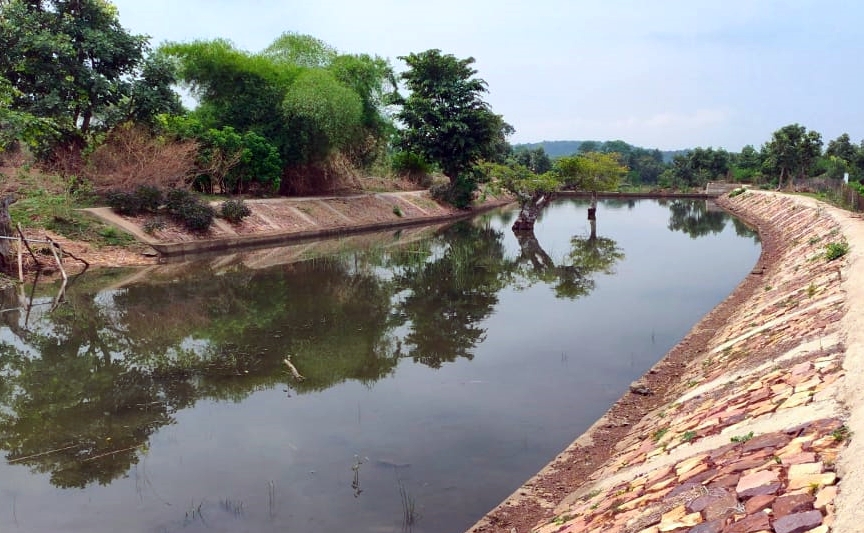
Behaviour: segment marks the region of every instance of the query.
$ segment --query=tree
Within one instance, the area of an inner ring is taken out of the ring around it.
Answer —
[[[616,153],[587,152],[580,155],[562,158],[556,161],[555,167],[558,173],[562,176],[565,186],[574,189],[593,192],[596,197],[596,192],[601,191],[613,190],[619,185],[622,178],[627,172],[627,167],[620,162],[620,156]]]
[[[12,109],[55,121],[68,141],[83,138],[94,124],[106,122],[109,110],[131,96],[132,81],[139,73],[148,41],[147,36],[131,34],[120,26],[117,9],[107,0],[8,0],[0,5],[0,76],[6,78],[17,91],[12,103]]]
[[[159,51],[179,62],[179,75],[201,102],[192,117],[203,125],[203,130],[231,127],[239,134],[256,133],[276,149],[283,166],[280,186],[283,193],[315,192],[325,188],[328,165],[336,154],[346,155],[353,164],[370,165],[382,150],[392,131],[392,122],[384,111],[385,95],[390,92],[394,82],[392,70],[386,60],[366,55],[341,55],[324,43],[310,36],[286,33],[259,54],[236,49],[229,41],[219,40],[164,45]]]
[[[428,161],[437,164],[450,181],[450,191],[463,193],[457,203],[467,205],[476,186],[476,178],[471,174],[478,162],[488,155],[500,135],[504,122],[490,110],[481,97],[487,90],[486,81],[475,77],[477,71],[472,68],[474,58],[458,59],[450,54],[443,54],[436,48],[427,51],[400,57],[410,69],[400,75],[410,92],[407,99],[395,94],[392,101],[402,107],[395,117],[404,125],[399,142],[402,149],[421,155]]]
[[[556,191],[560,189],[563,183],[559,174],[551,171],[540,174],[535,174],[525,167],[518,165],[511,167],[500,165],[494,165],[490,172],[495,174],[502,186],[516,197],[520,207],[519,215],[511,228],[516,232],[533,232],[534,226],[539,215],[543,208],[551,202]]]
[[[813,131],[808,131],[805,127],[798,124],[790,124],[774,132],[771,139],[764,147],[765,158],[767,169],[778,176],[778,190],[784,186],[784,179],[788,179],[788,185],[794,185],[795,177],[804,178],[810,170],[814,161],[821,153],[822,142],[820,133]]]
[[[671,167],[664,174],[664,178],[668,184],[674,187],[702,187],[709,181],[719,179],[725,179],[730,170],[731,156],[725,149],[718,149],[697,147],[685,153],[674,156]]]

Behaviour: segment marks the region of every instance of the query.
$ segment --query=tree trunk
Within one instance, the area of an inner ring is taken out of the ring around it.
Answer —
[[[14,196],[8,196],[0,200],[0,237],[9,237],[13,237],[13,227],[9,211],[9,206],[16,201]],[[11,240],[3,238],[0,238],[0,272],[12,275],[16,267],[16,262],[12,251]]]
[[[588,221],[596,221],[597,199],[597,191],[592,191],[591,201],[588,210]]]
[[[515,232],[533,232],[535,223],[542,209],[551,201],[552,193],[539,193],[529,197],[522,198],[522,206],[519,214],[511,229]]]

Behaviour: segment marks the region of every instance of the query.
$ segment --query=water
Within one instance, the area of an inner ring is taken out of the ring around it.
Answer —
[[[64,301],[51,311],[57,286],[37,287],[32,309],[8,310],[28,301],[29,290],[4,294],[0,316],[0,444],[6,460],[0,466],[0,532],[197,532],[463,531],[521,484],[584,430],[743,278],[759,256],[759,242],[745,226],[701,202],[607,201],[599,205],[596,238],[592,239],[583,200],[561,200],[546,210],[533,235],[517,239],[509,229],[516,212],[503,210],[447,229],[433,228],[300,245],[153,269],[86,275],[72,282]],[[289,374],[286,357],[306,379],[300,383]]]

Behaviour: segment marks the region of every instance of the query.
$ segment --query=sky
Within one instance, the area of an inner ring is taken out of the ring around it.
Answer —
[[[168,41],[226,38],[245,51],[259,52],[285,31],[311,35],[346,53],[367,53],[389,59],[398,73],[406,68],[397,57],[434,48],[461,58],[474,57],[478,76],[488,83],[487,103],[517,130],[510,142],[519,143],[547,140],[623,140],[635,145],[666,150],[703,146],[738,151],[747,143],[759,148],[779,127],[796,122],[821,133],[825,142],[847,132],[856,143],[864,137],[864,69],[858,66],[864,54],[864,1],[845,0],[662,0],[435,0],[420,2],[402,0],[116,0],[121,24],[130,31],[150,35],[152,46]]]

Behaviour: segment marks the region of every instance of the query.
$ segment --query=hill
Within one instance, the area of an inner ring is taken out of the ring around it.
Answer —
[[[535,149],[542,146],[551,159],[571,155],[579,151],[580,147],[584,144],[592,144],[591,150],[607,151],[624,151],[629,152],[636,148],[652,151],[655,149],[646,149],[634,146],[620,140],[610,141],[589,141],[563,140],[547,141],[545,140],[540,142],[517,144],[513,145],[514,150],[523,149]],[[675,155],[686,153],[689,150],[673,150],[671,151],[660,151],[664,163],[669,163]],[[615,149],[616,145],[626,148],[625,150]]]

